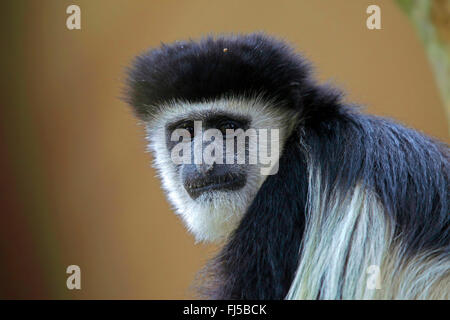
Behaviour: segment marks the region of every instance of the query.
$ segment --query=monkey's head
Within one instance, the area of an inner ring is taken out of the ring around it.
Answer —
[[[252,34],[243,36],[209,37],[199,41],[176,42],[147,52],[137,57],[128,72],[126,100],[133,108],[137,116],[145,123],[150,150],[154,153],[154,162],[170,201],[198,240],[214,241],[226,238],[238,224],[268,175],[276,174],[279,157],[288,138],[292,134],[303,115],[303,97],[309,94],[310,86],[308,67],[298,55],[282,42],[261,34]]]

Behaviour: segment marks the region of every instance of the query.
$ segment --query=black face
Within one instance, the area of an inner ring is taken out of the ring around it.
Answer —
[[[225,153],[225,143],[223,143],[223,159],[222,163],[215,163],[209,164],[205,163],[199,164],[194,164],[194,143],[191,141],[191,159],[190,163],[176,165],[179,175],[186,190],[193,200],[206,192],[221,190],[238,190],[245,186],[247,178],[246,170],[247,164],[237,164],[236,161],[232,164],[226,164]],[[202,121],[202,130],[212,129],[218,129],[222,133],[224,140],[227,134],[227,129],[238,130],[238,129],[247,130],[249,126],[250,120],[223,113],[218,114],[216,113],[212,115],[196,115],[194,119],[184,119],[171,123],[166,126],[166,145],[170,154],[175,145],[181,141],[171,141],[172,132],[177,129],[184,129],[188,131],[193,141],[194,133],[198,135],[198,132],[194,132],[194,121]],[[234,159],[236,160],[237,156],[237,138],[234,136]],[[202,144],[202,150],[209,145],[212,141],[204,141]]]

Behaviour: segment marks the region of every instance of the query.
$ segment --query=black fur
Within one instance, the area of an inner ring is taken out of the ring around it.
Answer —
[[[404,127],[388,119],[360,114],[355,112],[348,112],[347,114],[312,125],[305,124],[305,143],[309,148],[313,164],[321,167],[321,171],[328,184],[344,192],[360,182],[376,193],[383,206],[391,225],[395,227],[395,237],[403,242],[405,249],[410,255],[425,250],[435,250],[450,253],[449,179],[450,169],[448,147],[413,130]]]
[[[256,94],[261,94],[268,99],[274,99],[278,102],[286,102],[290,107],[299,108],[300,96],[303,92],[304,84],[309,75],[309,69],[306,63],[285,44],[262,34],[253,34],[249,35],[213,38],[209,37],[198,42],[190,41],[182,41],[169,45],[165,45],[138,56],[129,70],[127,95],[126,99],[133,107],[137,115],[144,119],[158,111],[157,104],[175,99],[193,102],[216,99],[225,96],[241,96],[252,97]]]
[[[238,228],[216,258],[212,260],[200,274],[201,294],[213,299],[282,299],[288,291],[298,263],[299,252],[305,220],[305,207],[307,191],[307,169],[304,154],[298,143],[298,136],[294,134],[290,139],[280,160],[278,173],[267,178],[242,220]]]
[[[360,182],[376,193],[386,212],[386,217],[394,227],[396,241],[403,243],[405,251],[411,255],[426,250],[433,250],[437,253],[450,255],[449,179],[450,172],[449,151],[447,146],[390,120],[361,114],[357,109],[342,104],[339,93],[315,84],[310,77],[307,64],[283,43],[260,34],[256,35],[210,38],[197,42],[180,42],[154,50],[137,58],[129,73],[128,99],[141,119],[158,112],[158,103],[174,99],[197,101],[219,98],[231,94],[249,96],[259,93],[299,112],[301,121],[284,148],[277,174],[267,178],[240,224],[220,253],[206,268],[203,274],[208,278],[206,292],[209,297],[231,299],[283,299],[288,291],[297,266],[305,220],[305,205],[308,188],[307,168],[311,166],[319,167],[328,186],[346,192]]]
[[[307,190],[305,153],[312,157],[312,164],[319,165],[328,185],[345,192],[359,181],[376,192],[387,213],[387,217],[395,227],[395,238],[401,242],[408,256],[427,250],[432,250],[437,254],[450,255],[449,210],[449,175],[450,169],[447,147],[416,132],[384,119],[347,111],[342,106],[342,114],[324,121],[309,121],[300,128],[304,133],[300,137],[296,131],[288,142],[281,159],[278,174],[267,178],[238,228],[219,254],[205,269],[207,282],[202,295],[216,299],[283,299],[289,290],[298,262],[298,255],[304,228],[304,212]],[[299,148],[300,139],[306,148]]]
[[[360,181],[376,192],[387,213],[387,217],[395,227],[395,238],[402,243],[408,256],[427,250],[433,250],[437,254],[450,255],[449,175],[450,169],[447,147],[424,136],[413,130],[405,128],[389,120],[360,114],[335,104],[342,113],[323,121],[309,121],[298,128],[305,132],[300,137],[296,131],[288,142],[281,159],[278,174],[270,177],[264,183],[240,225],[217,257],[206,267],[205,272],[215,280],[206,284],[205,296],[221,299],[283,299],[288,291],[298,263],[298,252],[304,227],[304,211],[307,189],[305,153],[312,157],[312,164],[319,165],[328,184],[344,192]],[[298,147],[301,139],[306,149]]]

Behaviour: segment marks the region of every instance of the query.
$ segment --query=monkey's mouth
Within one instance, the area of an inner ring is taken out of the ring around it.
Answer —
[[[190,196],[194,200],[204,193],[208,192],[217,191],[233,190],[237,190],[245,186],[246,180],[246,175],[221,175],[223,176],[206,177],[188,181],[183,185]]]

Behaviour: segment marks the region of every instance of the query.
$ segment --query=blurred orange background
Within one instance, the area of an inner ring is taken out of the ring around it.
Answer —
[[[144,131],[125,104],[120,100],[125,68],[135,55],[150,47],[180,39],[195,38],[211,33],[264,31],[285,38],[314,63],[318,79],[332,81],[348,93],[346,100],[363,104],[369,113],[391,117],[444,141],[449,142],[448,123],[432,72],[421,43],[407,18],[392,1],[344,0],[294,1],[238,0],[216,1],[114,1],[110,0],[84,1],[19,1],[1,3],[2,57],[0,128],[0,298],[84,299],[165,299],[192,298],[193,294],[188,288],[196,273],[217,248],[213,245],[195,244],[167,203],[154,171],[150,166],[151,156],[145,152]],[[82,290],[66,289],[66,267],[72,264],[80,265],[82,274]],[[81,30],[69,31],[66,27],[66,9],[71,3],[81,7]],[[372,3],[381,7],[382,30],[368,30],[366,9]]]

